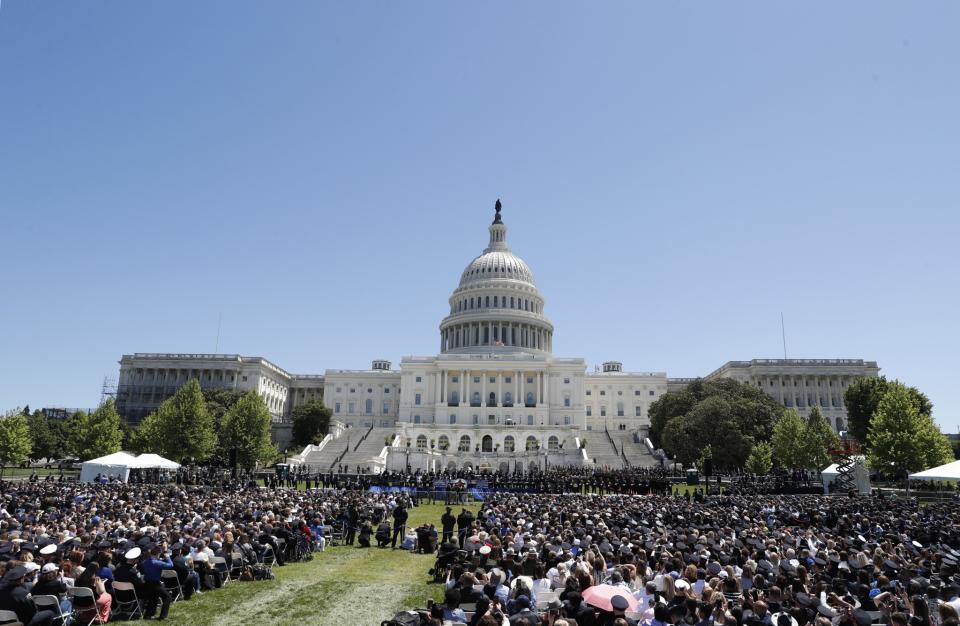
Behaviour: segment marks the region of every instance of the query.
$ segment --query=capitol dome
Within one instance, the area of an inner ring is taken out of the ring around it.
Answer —
[[[544,299],[535,283],[533,274],[527,264],[510,250],[506,242],[507,229],[501,218],[498,200],[495,219],[489,228],[489,245],[463,271],[458,286],[449,299],[450,313],[441,323],[441,352],[461,353],[499,351],[551,352],[553,326],[543,314]]]

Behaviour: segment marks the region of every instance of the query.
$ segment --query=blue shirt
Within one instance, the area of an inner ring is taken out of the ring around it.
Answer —
[[[145,580],[149,582],[161,582],[161,572],[165,569],[173,569],[174,567],[172,561],[168,558],[165,560],[161,560],[154,558],[150,558],[143,562],[142,565]]]

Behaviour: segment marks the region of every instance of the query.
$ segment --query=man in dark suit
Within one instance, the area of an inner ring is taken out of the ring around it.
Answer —
[[[393,514],[394,523],[391,543],[391,547],[395,549],[398,537],[399,537],[402,545],[406,523],[408,518],[408,514],[405,506],[401,503],[394,509]]]
[[[456,522],[456,517],[452,515],[452,509],[448,506],[445,513],[441,516],[442,532],[442,543],[447,543],[452,536]]]
[[[463,508],[461,513],[457,517],[459,545],[464,546],[467,533],[471,526],[474,518],[471,512],[465,508]]]

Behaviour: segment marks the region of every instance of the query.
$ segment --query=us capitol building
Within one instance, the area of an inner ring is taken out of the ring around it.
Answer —
[[[125,420],[136,424],[192,377],[204,388],[258,391],[267,403],[274,420],[274,438],[282,451],[290,443],[290,416],[295,406],[320,398],[333,412],[330,434],[317,446],[309,446],[293,459],[324,470],[341,465],[372,470],[464,468],[504,470],[565,464],[619,467],[654,463],[646,438],[649,406],[666,392],[678,390],[697,378],[668,378],[664,372],[626,372],[617,360],[604,363],[601,371],[589,372],[583,358],[563,358],[552,355],[553,325],[545,314],[545,301],[527,264],[510,250],[498,200],[487,247],[468,264],[449,300],[449,314],[440,322],[438,355],[402,357],[398,371],[386,360],[374,360],[370,370],[327,369],[324,375],[294,375],[263,358],[223,354],[172,354],[138,353],[121,357],[116,406]],[[838,431],[847,427],[842,393],[855,379],[879,374],[877,363],[860,359],[758,359],[728,362],[703,379],[731,378],[757,386],[785,406],[805,414],[817,404]]]

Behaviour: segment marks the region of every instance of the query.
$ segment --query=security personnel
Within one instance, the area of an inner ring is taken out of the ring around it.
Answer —
[[[441,516],[442,534],[442,543],[445,543],[449,541],[453,534],[454,527],[456,523],[456,517],[452,515],[452,509],[448,506],[445,513]]]

